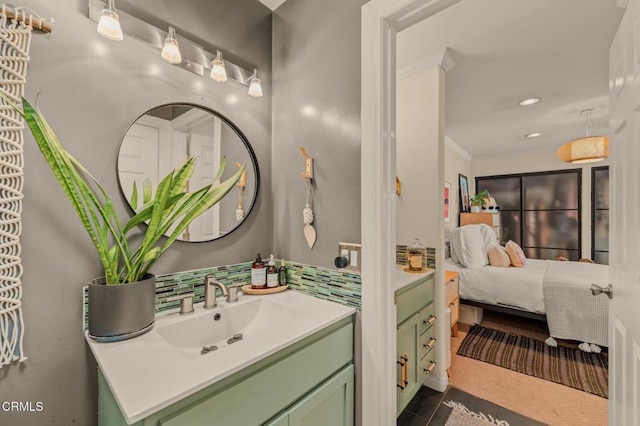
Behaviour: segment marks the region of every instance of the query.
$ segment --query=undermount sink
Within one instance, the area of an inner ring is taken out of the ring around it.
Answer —
[[[190,358],[204,354],[253,337],[275,329],[280,325],[288,321],[294,321],[300,317],[300,311],[279,303],[262,298],[251,300],[241,300],[241,302],[221,304],[218,308],[210,310],[197,310],[193,316],[182,318],[175,322],[157,327],[157,334],[184,355]],[[208,350],[200,352],[204,348],[212,348]]]

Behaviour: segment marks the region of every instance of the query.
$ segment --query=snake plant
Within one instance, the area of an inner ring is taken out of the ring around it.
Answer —
[[[40,150],[91,239],[103,266],[107,285],[115,285],[136,282],[143,278],[154,264],[193,220],[217,203],[234,187],[244,171],[244,165],[229,179],[218,184],[207,185],[193,192],[185,192],[185,185],[195,170],[195,160],[192,156],[178,169],[168,174],[159,184],[154,194],[149,186],[144,183],[142,206],[126,223],[121,222],[110,198],[102,186],[62,145],[52,129],[38,109],[33,107],[23,98],[21,108],[3,96],[8,103],[21,114],[31,131]],[[141,242],[135,248],[130,245],[130,233],[144,222],[148,223]],[[223,158],[214,182],[218,182],[224,172],[225,162]]]

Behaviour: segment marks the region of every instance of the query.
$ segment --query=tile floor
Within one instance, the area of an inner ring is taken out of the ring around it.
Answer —
[[[457,389],[449,387],[443,394],[426,387],[422,387],[397,420],[397,426],[444,426],[452,409],[442,404],[442,402],[452,400],[463,404],[471,411],[491,416],[496,419],[507,421],[510,426],[537,426],[543,424],[487,401],[481,399]]]

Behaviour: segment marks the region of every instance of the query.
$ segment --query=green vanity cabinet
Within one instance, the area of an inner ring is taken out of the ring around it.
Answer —
[[[352,426],[354,419],[353,317],[350,316],[267,357],[220,381],[137,422],[135,426],[156,426],[241,425],[246,426],[267,424],[276,426],[289,425],[319,426],[323,425]],[[103,376],[99,373],[99,425],[104,426],[124,426],[126,423]]]
[[[435,365],[433,358],[433,350],[436,340],[434,336],[434,324],[435,320],[433,298],[433,274],[396,291],[397,327],[397,358],[396,362],[397,376],[397,416],[401,413],[419,390],[425,378],[431,371]]]

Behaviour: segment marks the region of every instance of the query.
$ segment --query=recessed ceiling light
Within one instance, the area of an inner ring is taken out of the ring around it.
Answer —
[[[541,98],[537,97],[532,97],[534,98],[528,98],[521,101],[519,103],[520,106],[528,106],[533,105],[541,101]]]
[[[525,135],[525,138],[535,138],[541,136],[541,133],[539,132],[536,132],[532,133]]]

